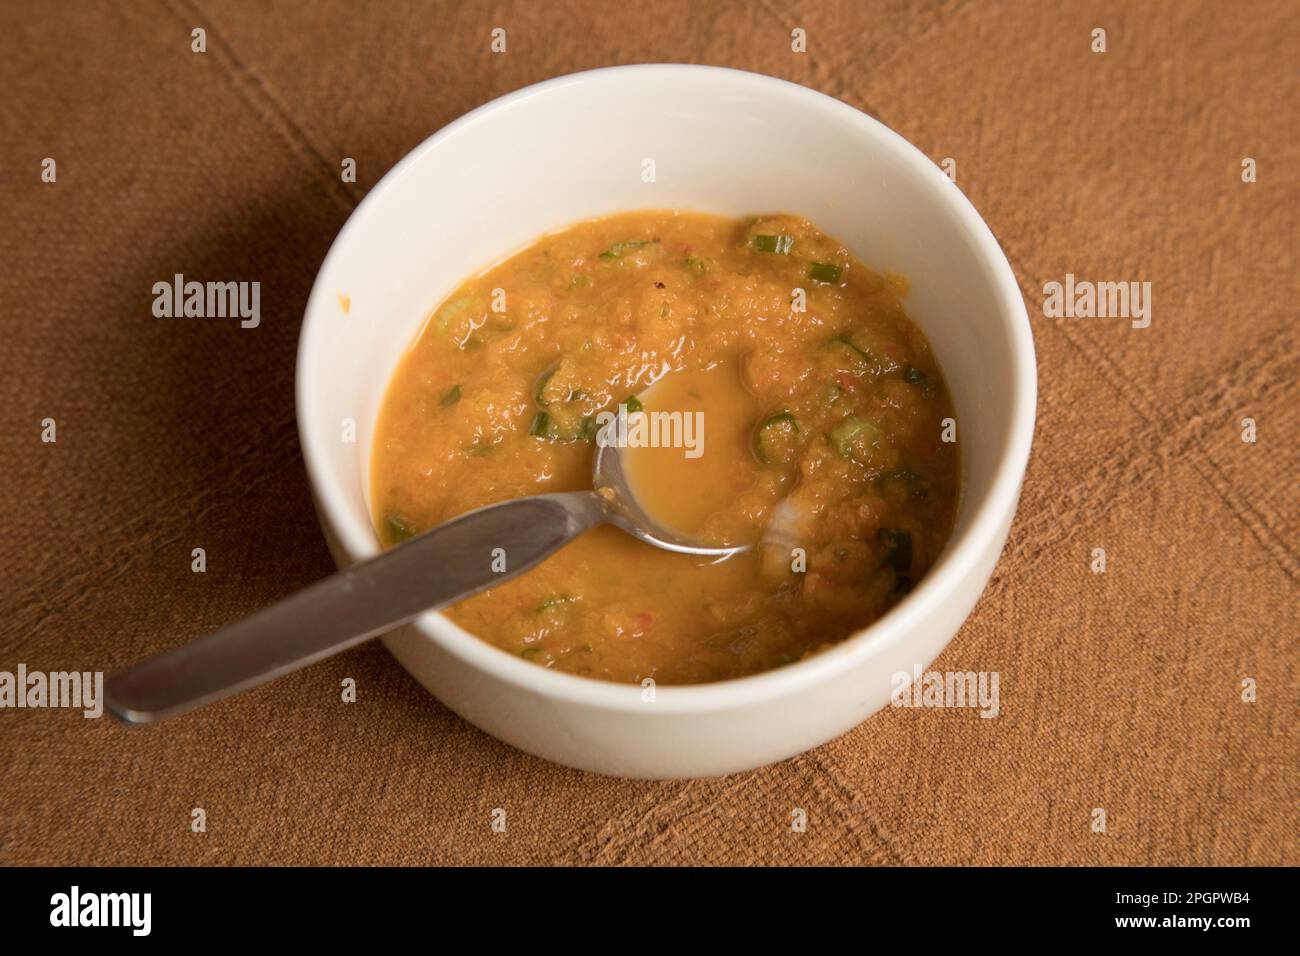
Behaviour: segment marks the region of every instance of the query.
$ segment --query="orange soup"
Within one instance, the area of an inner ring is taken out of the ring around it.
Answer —
[[[380,413],[371,463],[375,524],[387,546],[474,508],[519,496],[590,488],[598,418],[604,413],[674,416],[680,447],[624,448],[631,487],[644,507],[666,526],[710,544],[751,544],[751,549],[723,561],[661,551],[609,526],[588,532],[527,573],[450,608],[449,615],[470,633],[538,665],[605,680],[689,684],[733,678],[788,664],[820,651],[874,621],[905,595],[940,553],[952,528],[959,478],[951,404],[929,344],[899,304],[906,282],[871,272],[807,220],[784,215],[738,220],[676,212],[642,212],[598,218],[549,235],[467,282],[439,305],[393,376]]]

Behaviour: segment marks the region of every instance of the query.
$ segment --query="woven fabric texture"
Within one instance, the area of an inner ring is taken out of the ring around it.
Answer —
[[[293,420],[293,363],[302,308],[329,243],[370,186],[419,141],[473,107],[532,82],[590,67],[649,61],[706,62],[778,75],[833,95],[881,119],[936,160],[955,158],[959,183],[1002,242],[1024,291],[1039,353],[1040,397],[1036,438],[1017,521],[989,589],[935,669],[1000,672],[1000,716],[982,720],[974,710],[888,710],[820,749],[760,771],[717,780],[642,782],[593,777],[525,755],[477,731],[431,697],[375,643],[178,721],[136,730],[66,710],[0,710],[0,864],[1297,864],[1297,618],[1300,335],[1296,311],[1300,149],[1295,134],[1300,26],[1289,3],[778,2],[627,4],[169,0],[0,5],[0,315],[0,670],[109,670],[249,613],[333,571],[312,507]],[[175,274],[261,282],[262,327],[154,319],[151,287]],[[1065,278],[1152,283],[1152,323],[1044,316],[1042,287]],[[357,678],[357,703],[340,702],[340,680]],[[496,26],[508,29],[508,53],[488,49]],[[342,157],[356,158],[357,183],[339,178]],[[207,573],[191,573],[193,547],[207,551]],[[791,52],[793,28],[807,30],[807,53]],[[206,30],[207,53],[191,52],[193,28]],[[1093,549],[1106,549],[1107,573],[1092,572]],[[57,421],[57,443],[41,441],[44,419]],[[1092,52],[1094,28],[1106,29],[1107,52]],[[506,833],[492,831],[493,809],[507,810]],[[56,159],[57,181],[42,182],[43,159]],[[192,810],[204,808],[207,832],[192,832]],[[804,833],[790,827],[793,807],[808,815]]]

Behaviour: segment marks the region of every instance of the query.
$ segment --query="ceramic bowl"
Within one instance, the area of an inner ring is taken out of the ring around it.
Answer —
[[[895,674],[928,666],[957,632],[991,576],[1014,514],[1031,444],[1036,402],[1036,370],[1030,326],[1013,272],[991,231],[961,192],[926,156],[882,124],[838,100],[778,79],[733,70],[687,65],[643,65],[604,69],[557,78],[502,97],[466,115],[421,143],[374,187],[343,227],[320,270],[305,312],[298,352],[296,398],[302,448],[322,527],[340,567],[371,556],[379,549],[369,509],[369,460],[376,416],[390,376],[433,307],[462,281],[543,234],[592,216],[639,209],[685,209],[735,216],[779,211],[804,215],[878,273],[891,269],[912,281],[904,305],[931,343],[948,381],[956,412],[963,481],[958,516],[949,545],[911,594],[879,620],[821,655],[759,675],[706,685],[659,687],[654,691],[551,671],[492,647],[435,612],[384,638],[392,654],[428,690],[471,723],[517,748],[562,764],[606,774],[654,778],[722,775],[785,759],[842,734],[891,702]],[[347,421],[355,423],[355,441],[347,441]]]

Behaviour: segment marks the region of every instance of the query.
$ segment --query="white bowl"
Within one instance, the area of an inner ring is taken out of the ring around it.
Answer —
[[[870,269],[901,273],[913,282],[904,306],[929,338],[946,375],[956,410],[963,490],[956,525],[946,551],[910,595],[880,620],[819,656],[752,677],[699,686],[662,687],[647,701],[640,688],[553,672],[498,650],[434,612],[384,638],[391,652],[426,688],[468,721],[518,748],[566,765],[607,774],[654,778],[722,775],[785,759],[838,736],[890,702],[892,675],[928,665],[956,633],[988,581],[1012,521],[1030,448],[1036,404],[1036,370],[1030,327],[1013,272],[989,229],[955,185],[919,151],[879,122],[835,99],[778,79],[733,70],[685,65],[641,65],[589,71],[540,83],[488,103],[425,140],[382,179],[345,224],[321,268],[305,311],[297,363],[297,414],[305,461],[324,532],[340,567],[371,556],[379,550],[368,507],[369,460],[376,417],[387,381],[433,306],[466,278],[549,231],[589,217],[628,210],[681,208],[735,216],[771,212],[799,213],[842,242]],[[655,182],[642,181],[645,159],[654,160]],[[355,420],[356,441],[344,441],[345,419]]]

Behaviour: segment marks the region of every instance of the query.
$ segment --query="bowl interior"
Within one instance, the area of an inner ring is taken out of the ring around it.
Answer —
[[[299,353],[299,416],[305,456],[337,558],[354,561],[378,550],[369,519],[368,478],[373,426],[389,377],[433,307],[466,277],[507,256],[540,235],[585,218],[625,210],[677,208],[731,215],[786,211],[802,215],[845,243],[869,269],[898,272],[912,281],[904,306],[931,341],[949,383],[957,414],[962,463],[962,501],[949,553],[974,522],[1014,446],[1023,439],[1026,380],[1023,305],[996,242],[954,185],[924,156],[888,129],[838,101],[783,81],[734,71],[688,66],[620,67],[557,79],[500,99],[456,122],[417,148],[372,191],[338,237],[319,275],[308,306]],[[355,442],[344,441],[346,421],[355,422]]]

